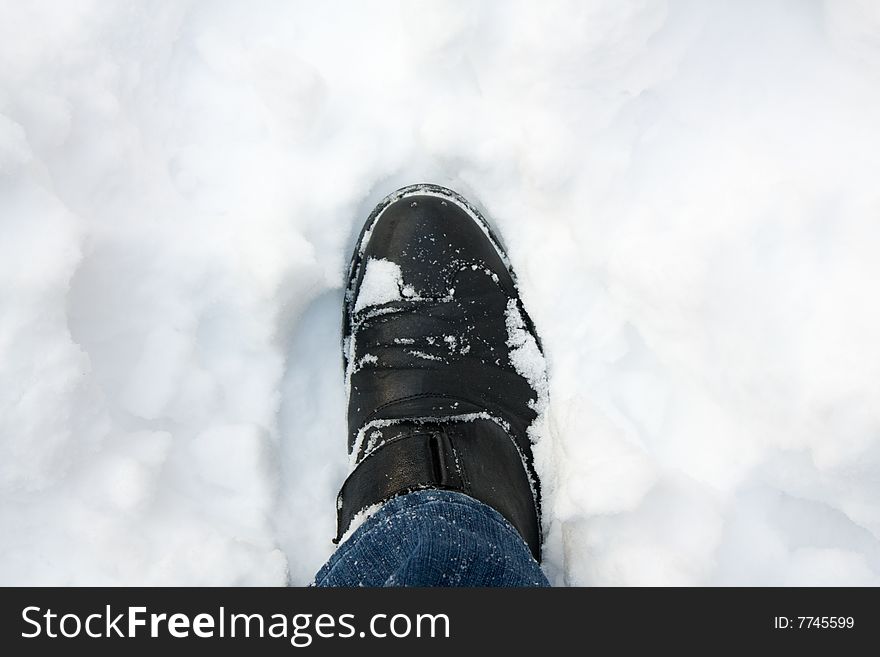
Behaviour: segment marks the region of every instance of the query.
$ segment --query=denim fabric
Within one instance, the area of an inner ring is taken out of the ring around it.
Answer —
[[[431,587],[436,586],[506,587],[549,586],[548,581],[517,531],[494,509],[464,494],[438,490],[424,490],[403,495],[389,501],[370,517],[342,544],[316,576],[314,585],[324,587],[385,586]]]

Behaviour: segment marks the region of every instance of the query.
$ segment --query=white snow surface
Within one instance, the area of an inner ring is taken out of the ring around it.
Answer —
[[[361,282],[355,304],[354,312],[373,306],[384,304],[402,299],[403,282],[401,269],[399,265],[386,259],[368,258],[365,265],[364,276]]]
[[[342,286],[354,239],[374,204],[398,186],[425,180],[449,186],[482,205],[503,238],[546,351],[551,389],[544,436],[535,449],[545,493],[545,570],[555,585],[716,584],[880,584],[880,157],[880,4],[866,0],[671,0],[259,2],[1,0],[0,5],[0,584],[306,584],[333,550],[336,493],[347,471],[345,397],[339,350]]]

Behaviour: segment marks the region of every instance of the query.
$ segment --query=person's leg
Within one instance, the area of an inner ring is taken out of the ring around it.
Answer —
[[[343,358],[348,405],[348,448],[352,469],[337,498],[337,542],[347,535],[355,520],[371,509],[382,508],[341,547],[318,577],[318,584],[397,584],[547,585],[537,565],[541,554],[540,484],[532,453],[533,429],[547,403],[548,389],[543,355],[535,328],[522,303],[508,257],[478,210],[455,192],[435,185],[416,185],[396,191],[377,206],[365,223],[351,262],[343,309]],[[424,495],[412,493],[425,490],[456,491],[458,496]]]
[[[314,585],[322,587],[393,586],[431,587],[436,586],[474,586],[517,587],[550,586],[548,581],[520,535],[496,510],[466,495],[452,491],[424,490],[393,498],[363,522],[340,547],[316,576]]]

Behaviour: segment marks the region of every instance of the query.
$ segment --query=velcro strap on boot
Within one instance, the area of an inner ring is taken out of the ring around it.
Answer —
[[[540,522],[536,495],[521,456],[512,439],[502,427],[490,420],[479,419],[468,421],[448,421],[441,423],[404,422],[393,426],[394,434],[367,455],[344,482],[338,498],[338,530],[335,542],[340,541],[356,515],[363,510],[402,494],[422,489],[441,489],[464,493],[494,508],[519,532],[536,558],[540,559]]]

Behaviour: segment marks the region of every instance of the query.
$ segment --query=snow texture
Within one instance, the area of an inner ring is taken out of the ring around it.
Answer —
[[[546,351],[551,395],[535,456],[545,495],[545,569],[554,584],[880,584],[880,305],[875,301],[880,282],[880,4],[866,0],[667,0],[258,2],[1,0],[0,22],[0,584],[306,584],[333,550],[336,493],[347,471],[344,385],[339,364],[339,326],[346,266],[358,232],[373,206],[395,187],[424,180],[446,185],[481,204],[504,240]]]
[[[357,312],[365,308],[401,300],[404,285],[400,266],[385,259],[369,258],[366,263],[363,278],[358,293],[354,311]]]
[[[530,386],[538,395],[533,408],[540,413],[544,412],[549,402],[549,384],[546,374],[546,361],[533,335],[527,331],[524,320],[520,312],[515,298],[508,301],[505,317],[508,336],[509,358],[516,372],[522,377],[527,380]]]

